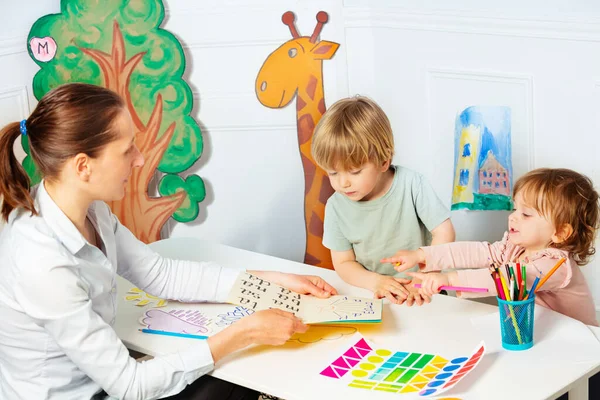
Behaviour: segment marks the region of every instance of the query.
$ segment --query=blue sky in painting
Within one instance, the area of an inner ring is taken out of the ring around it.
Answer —
[[[486,155],[490,149],[497,159],[508,171],[511,185],[513,184],[512,177],[511,132],[511,111],[509,107],[499,106],[471,106],[462,111],[456,121],[455,132],[455,166],[462,149],[458,149],[458,146],[462,129],[467,127],[472,124],[479,127],[482,134],[478,162],[478,169],[484,164]],[[479,187],[479,182],[476,178],[474,181],[474,191],[478,193]]]

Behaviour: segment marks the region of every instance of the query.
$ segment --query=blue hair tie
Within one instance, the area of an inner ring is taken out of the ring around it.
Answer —
[[[26,121],[25,119],[20,122],[20,132],[23,136],[27,136]]]

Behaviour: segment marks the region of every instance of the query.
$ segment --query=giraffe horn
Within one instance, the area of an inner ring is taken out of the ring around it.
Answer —
[[[291,11],[286,11],[282,16],[282,22],[289,27],[291,33],[293,38],[299,38],[300,36],[294,24],[295,18],[295,14]]]
[[[311,37],[310,38],[310,42],[312,43],[316,43],[316,41],[323,27],[323,24],[327,22],[328,20],[328,15],[325,11],[321,11],[319,12],[318,12],[316,17],[317,21],[317,24]]]

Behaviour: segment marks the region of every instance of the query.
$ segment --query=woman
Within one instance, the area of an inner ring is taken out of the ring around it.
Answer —
[[[277,310],[261,311],[243,319],[205,341],[194,343],[186,351],[165,355],[139,364],[133,359],[112,328],[116,314],[116,273],[151,294],[176,300],[223,302],[239,273],[216,264],[173,260],[162,258],[133,236],[111,212],[105,202],[122,199],[127,181],[133,168],[142,166],[145,161],[136,146],[132,120],[121,98],[107,89],[85,84],[67,84],[53,90],[43,97],[29,119],[7,125],[0,133],[0,195],[4,200],[1,211],[6,224],[0,236],[0,315],[4,317],[0,330],[0,399],[88,399],[109,396],[126,399],[150,399],[176,395],[180,399],[207,398],[230,399],[256,398],[255,392],[207,376],[197,379],[211,370],[217,361],[228,354],[252,344],[281,345],[296,332],[303,332],[308,328],[292,314]],[[250,271],[254,274],[300,292],[325,297],[337,292],[319,277],[270,272]],[[27,176],[13,154],[13,143],[22,135],[26,137],[31,155],[44,179],[32,190]]]

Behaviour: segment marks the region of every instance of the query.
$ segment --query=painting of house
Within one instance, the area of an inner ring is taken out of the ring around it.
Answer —
[[[503,167],[501,163],[497,160],[491,150],[489,150],[483,165],[479,171],[479,193],[484,194],[495,194],[510,195],[510,183],[507,169]]]
[[[455,163],[452,202],[452,210],[466,209],[471,210],[512,210],[511,196],[512,188],[511,127],[511,115],[509,107],[499,106],[471,106],[459,113],[456,119],[455,128]]]

